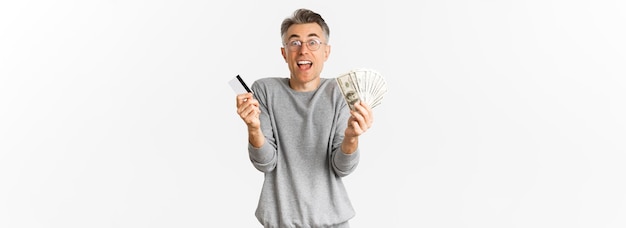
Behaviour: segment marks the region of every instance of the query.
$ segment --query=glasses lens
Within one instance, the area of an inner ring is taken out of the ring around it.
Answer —
[[[314,40],[309,40],[307,43],[307,45],[309,49],[314,51],[318,49],[319,49],[320,45],[321,42],[318,40],[316,40],[312,39]]]
[[[289,50],[294,51],[298,50],[302,45],[301,41],[297,40],[292,40],[287,43],[287,48],[288,46]]]

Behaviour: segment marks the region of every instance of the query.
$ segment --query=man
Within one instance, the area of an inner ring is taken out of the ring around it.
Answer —
[[[359,101],[360,101],[358,97],[356,92],[354,91],[349,91],[351,92],[347,92],[345,96],[348,102],[349,106],[353,106]]]
[[[247,126],[248,134],[248,150],[250,159],[254,167],[264,173],[264,181],[255,216],[264,227],[349,227],[349,219],[353,218],[355,213],[341,179],[355,170],[359,161],[359,137],[371,127],[373,122],[372,110],[363,102],[356,103],[354,112],[350,110],[334,78],[320,78],[324,64],[330,53],[328,25],[320,15],[308,9],[299,9],[290,17],[285,19],[281,26],[281,34],[283,45],[281,53],[290,71],[290,78],[265,78],[255,81],[251,87],[252,93],[239,94],[236,98],[237,112]]]

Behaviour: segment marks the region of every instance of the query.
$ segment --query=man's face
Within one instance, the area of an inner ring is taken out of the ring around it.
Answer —
[[[330,51],[330,46],[326,44],[326,40],[322,29],[317,23],[309,23],[305,24],[300,24],[292,25],[286,32],[283,42],[288,43],[295,40],[301,41],[302,46],[291,51],[287,44],[280,49],[291,73],[291,77],[292,83],[296,83],[300,85],[308,83],[315,80],[319,80],[324,63],[328,58]],[[310,50],[307,44],[312,38],[322,42],[317,50]]]
[[[350,100],[354,100],[358,97],[356,97],[356,93],[350,93],[348,96],[348,97]]]

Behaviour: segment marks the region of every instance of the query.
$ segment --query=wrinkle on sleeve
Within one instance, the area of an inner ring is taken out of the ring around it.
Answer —
[[[350,174],[355,170],[358,165],[360,158],[360,151],[357,147],[357,150],[351,154],[346,154],[339,148],[333,153],[332,162],[332,166],[334,171],[337,176],[342,177],[346,176]]]
[[[260,148],[256,148],[249,143],[248,144],[248,150],[250,159],[254,167],[258,170],[262,172],[269,172],[273,170],[276,166],[277,160],[277,154],[276,149],[272,146],[266,141]]]

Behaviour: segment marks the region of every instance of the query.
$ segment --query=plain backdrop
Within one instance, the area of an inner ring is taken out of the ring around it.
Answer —
[[[626,2],[618,0],[436,1],[110,1],[3,1],[0,5],[0,227],[12,228],[33,227],[83,228],[114,227],[261,227],[254,216],[263,177],[249,162],[245,126],[236,114],[234,93],[226,82],[239,74],[250,84],[256,79],[269,76],[288,77],[288,71],[280,52],[280,22],[298,8],[309,8],[322,14],[331,28],[331,54],[322,76],[330,79],[354,68],[374,68],[385,77],[390,88],[382,104],[374,109],[375,124],[361,139],[362,156],[358,169],[344,180],[357,214],[351,221],[353,227],[496,227],[626,227],[626,29]]]

